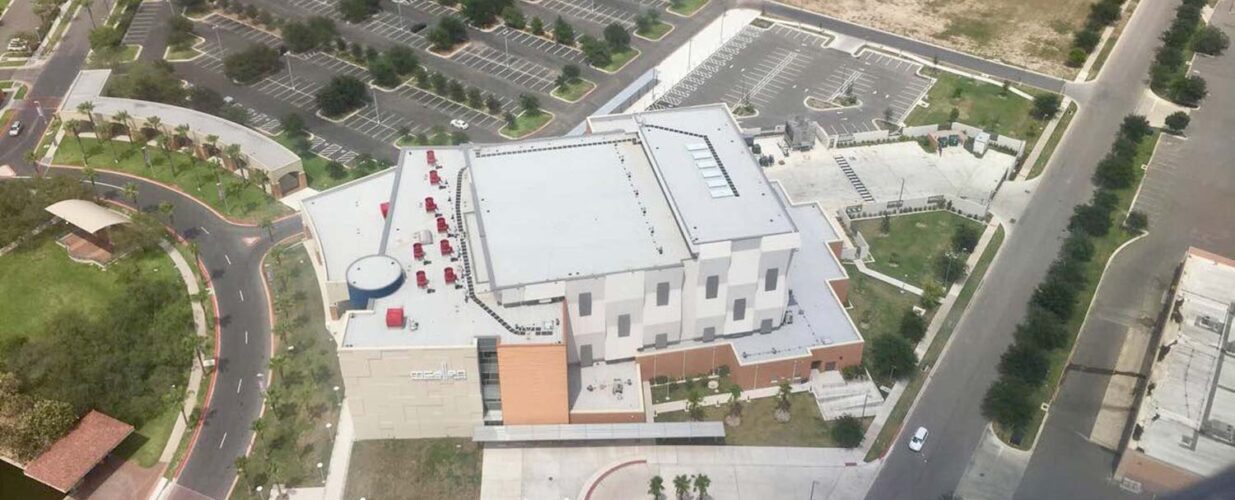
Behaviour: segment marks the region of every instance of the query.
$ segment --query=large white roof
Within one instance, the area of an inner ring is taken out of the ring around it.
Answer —
[[[44,210],[89,233],[93,234],[102,229],[110,226],[129,222],[130,220],[127,216],[103,207],[90,201],[77,199],[67,199],[48,206]]]
[[[691,257],[635,134],[611,133],[477,148],[468,153],[482,236],[494,289],[675,265]]]

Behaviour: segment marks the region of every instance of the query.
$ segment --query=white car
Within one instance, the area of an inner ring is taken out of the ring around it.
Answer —
[[[18,136],[21,132],[23,127],[22,123],[19,121],[14,121],[9,129],[8,134],[10,137],[14,137]]]
[[[462,130],[467,130],[470,126],[469,124],[461,119],[454,119],[449,123],[453,127]]]
[[[908,444],[909,449],[916,452],[920,452],[922,450],[924,443],[927,439],[929,434],[928,430],[924,427],[919,427],[911,438]]]

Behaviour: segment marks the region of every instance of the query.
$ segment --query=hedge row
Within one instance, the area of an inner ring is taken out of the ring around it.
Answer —
[[[1095,50],[1101,38],[1101,32],[1120,18],[1124,0],[1102,0],[1092,5],[1084,27],[1076,32],[1073,37],[1071,50],[1068,54],[1067,65],[1074,67],[1079,67],[1083,65],[1089,54]]]

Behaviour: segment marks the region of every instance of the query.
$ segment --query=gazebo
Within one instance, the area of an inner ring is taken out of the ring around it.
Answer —
[[[69,493],[110,453],[134,430],[133,426],[120,421],[100,412],[92,410],[78,422],[70,432],[58,440],[44,453],[27,464],[24,470],[25,475],[63,493]]]
[[[49,205],[45,210],[73,226],[73,230],[57,240],[59,244],[67,249],[70,258],[76,261],[93,263],[104,267],[113,257],[110,227],[130,222],[129,217],[88,200],[68,199]]]

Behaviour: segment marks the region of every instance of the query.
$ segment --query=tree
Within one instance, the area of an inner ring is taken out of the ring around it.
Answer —
[[[660,22],[659,12],[655,9],[650,8],[636,16],[635,22],[637,32],[642,35],[645,35],[651,32]]]
[[[79,120],[70,119],[63,122],[63,127],[71,133],[77,143],[82,159],[82,164],[84,165],[88,164],[89,153],[84,146],[80,138],[81,124]]]
[[[280,119],[280,125],[283,130],[284,135],[290,138],[295,138],[300,137],[306,134],[305,123],[302,117],[297,113],[293,112],[286,115]],[[214,139],[217,140],[217,135]]]
[[[135,136],[133,132],[135,129],[134,125],[130,122],[131,116],[127,111],[122,110],[116,112],[112,117],[113,121],[121,124],[125,129],[126,136],[129,136],[131,144],[136,144]]]
[[[933,308],[939,305],[946,293],[943,287],[938,283],[933,280],[928,280],[923,286],[923,291],[920,302],[924,307]]]
[[[558,87],[563,87],[575,83],[580,79],[581,71],[578,66],[571,64],[566,64],[563,68],[556,82]]]
[[[885,214],[881,217],[880,224],[880,232],[883,234],[890,234],[892,230],[890,215]]]
[[[526,20],[522,12],[518,8],[513,5],[504,8],[502,12],[502,19],[506,26],[516,30],[523,30],[526,26]]]
[[[339,0],[338,5],[338,10],[344,20],[350,23],[357,23],[364,22],[376,13],[381,11],[380,0]]]
[[[915,344],[923,338],[927,329],[927,325],[923,317],[917,314],[911,307],[902,314],[899,330],[900,334],[910,342]]]
[[[98,177],[98,172],[91,166],[87,165],[81,170],[82,174],[82,177],[90,182],[92,188],[97,188],[96,181]]]
[[[1185,111],[1177,111],[1167,116],[1164,121],[1167,128],[1171,133],[1178,134],[1182,133],[1190,123],[1190,117]]]
[[[1001,377],[988,388],[981,405],[982,414],[987,418],[995,422],[1005,429],[1016,431],[1022,430],[1032,420],[1035,409],[1030,398],[1033,389],[1019,380]]]
[[[631,39],[628,31],[620,24],[615,22],[606,26],[603,31],[603,36],[605,41],[613,52],[623,52],[629,49]]]
[[[1127,115],[1121,123],[1119,134],[1128,138],[1134,142],[1138,143],[1145,137],[1151,134],[1153,130],[1148,121],[1144,116],[1138,115]]]
[[[703,409],[701,405],[702,400],[702,396],[697,390],[691,389],[687,395],[686,404],[686,412],[691,421],[700,421],[703,417]]]
[[[116,28],[109,26],[101,26],[92,30],[89,35],[90,48],[97,53],[113,53],[120,47],[123,39],[123,34]]]
[[[313,16],[303,22],[289,21],[282,25],[281,32],[285,45],[291,52],[301,53],[323,48],[329,45],[338,35],[338,30],[333,20],[320,16]]]
[[[1014,378],[1030,386],[1036,387],[1040,386],[1045,382],[1050,363],[1044,351],[1032,343],[1021,343],[1017,342],[1008,348],[1001,356],[998,368],[1000,374],[1006,377]]]
[[[1133,210],[1128,215],[1125,224],[1129,231],[1136,232],[1136,233],[1143,232],[1148,226],[1148,217],[1144,212],[1137,210]]]
[[[532,117],[537,116],[542,113],[538,99],[536,96],[524,93],[519,95],[519,104],[524,113]]]
[[[729,386],[730,399],[729,404],[729,412],[724,421],[730,426],[737,427],[741,425],[741,418],[742,406],[741,401],[742,389],[740,385],[735,383]]]
[[[391,64],[387,58],[379,57],[369,62],[368,68],[375,84],[385,88],[392,88],[398,86],[401,82],[398,74],[393,64]]]
[[[961,253],[969,253],[973,252],[981,236],[979,230],[971,224],[961,223],[956,225],[951,240],[953,251]]]
[[[125,198],[131,201],[134,206],[136,207],[138,203],[137,199],[139,194],[138,190],[138,186],[134,181],[129,181],[124,184],[122,188],[122,193]]]
[[[174,206],[171,202],[167,201],[163,201],[158,204],[158,212],[168,219],[169,225],[174,225]]]
[[[690,478],[685,474],[674,476],[673,483],[677,500],[685,500],[690,491],[691,485]]]
[[[515,130],[518,128],[518,124],[517,117],[511,112],[508,111],[503,114],[503,119],[508,127],[513,130]]]
[[[348,75],[334,76],[325,88],[320,90],[316,96],[316,103],[323,114],[329,117],[340,116],[364,105],[369,99],[367,88],[363,82],[355,77]]]
[[[884,334],[875,336],[870,342],[867,350],[868,354],[864,360],[867,364],[869,369],[876,377],[898,379],[908,376],[916,366],[918,361],[912,346],[907,339],[901,336]]]
[[[1073,46],[1081,49],[1088,53],[1093,52],[1097,45],[1100,39],[1100,35],[1096,30],[1089,28],[1085,28],[1075,33],[1072,41]]]
[[[1070,318],[1074,309],[1076,292],[1075,283],[1070,283],[1064,280],[1048,276],[1034,291],[1031,298],[1033,303],[1053,313],[1062,319]]]
[[[553,32],[553,36],[555,41],[560,44],[569,46],[573,46],[575,41],[575,33],[573,27],[559,16],[558,16],[554,23]]]
[[[455,102],[466,103],[466,91],[464,86],[459,81],[451,79],[449,86],[449,98]]]
[[[1069,228],[1073,230],[1080,230],[1091,236],[1099,237],[1104,236],[1108,233],[1111,225],[1110,214],[1110,210],[1092,203],[1075,206],[1073,215],[1070,217]],[[1120,185],[1108,187],[1122,187],[1127,185],[1125,182]]]
[[[1060,106],[1060,97],[1056,94],[1041,94],[1034,97],[1033,104],[1030,113],[1034,118],[1041,120],[1046,120],[1052,118],[1058,113]]]
[[[539,36],[543,36],[544,32],[544,25],[542,20],[538,17],[534,16],[531,20],[529,24],[529,29],[533,35]]]
[[[949,284],[958,282],[966,276],[968,271],[965,254],[949,251],[938,256],[935,265],[936,273],[941,283]]]
[[[580,48],[589,64],[596,67],[605,67],[612,63],[612,55],[610,47],[606,44],[588,35],[583,35],[579,40]]]
[[[456,45],[467,41],[468,37],[465,25],[458,18],[451,16],[445,16],[440,19],[437,26],[429,35],[429,39],[433,44],[433,48],[440,51],[449,51]]]
[[[791,406],[790,396],[792,391],[790,384],[786,381],[782,381],[778,386],[778,391],[776,397],[776,407],[774,417],[777,421],[784,423],[788,422],[791,418],[790,410]]]
[[[694,489],[697,494],[699,499],[706,499],[708,496],[708,488],[710,487],[711,481],[707,475],[703,474],[694,475]]]
[[[656,475],[650,479],[648,493],[652,498],[654,500],[660,500],[663,496],[664,490],[665,490],[663,477]]]
[[[502,104],[496,97],[492,95],[488,95],[485,100],[485,106],[488,111],[490,115],[499,115],[502,111]]]
[[[1173,94],[1177,102],[1186,106],[1196,106],[1206,97],[1208,92],[1206,82],[1200,75],[1190,75],[1176,81],[1173,85]]]
[[[386,51],[386,58],[398,74],[402,76],[413,74],[420,65],[420,61],[410,47],[403,45],[393,45]]]
[[[1208,25],[1200,29],[1195,36],[1193,42],[1193,48],[1196,52],[1208,55],[1215,56],[1221,55],[1229,46],[1230,42],[1229,38],[1218,26]]]
[[[276,49],[261,44],[254,44],[243,50],[227,55],[224,59],[224,73],[228,78],[241,85],[251,84],[272,73],[277,69],[280,61],[280,55]]]
[[[861,421],[857,418],[851,415],[845,414],[835,421],[831,429],[831,436],[836,443],[842,447],[850,449],[860,446],[864,438],[864,432]]]

